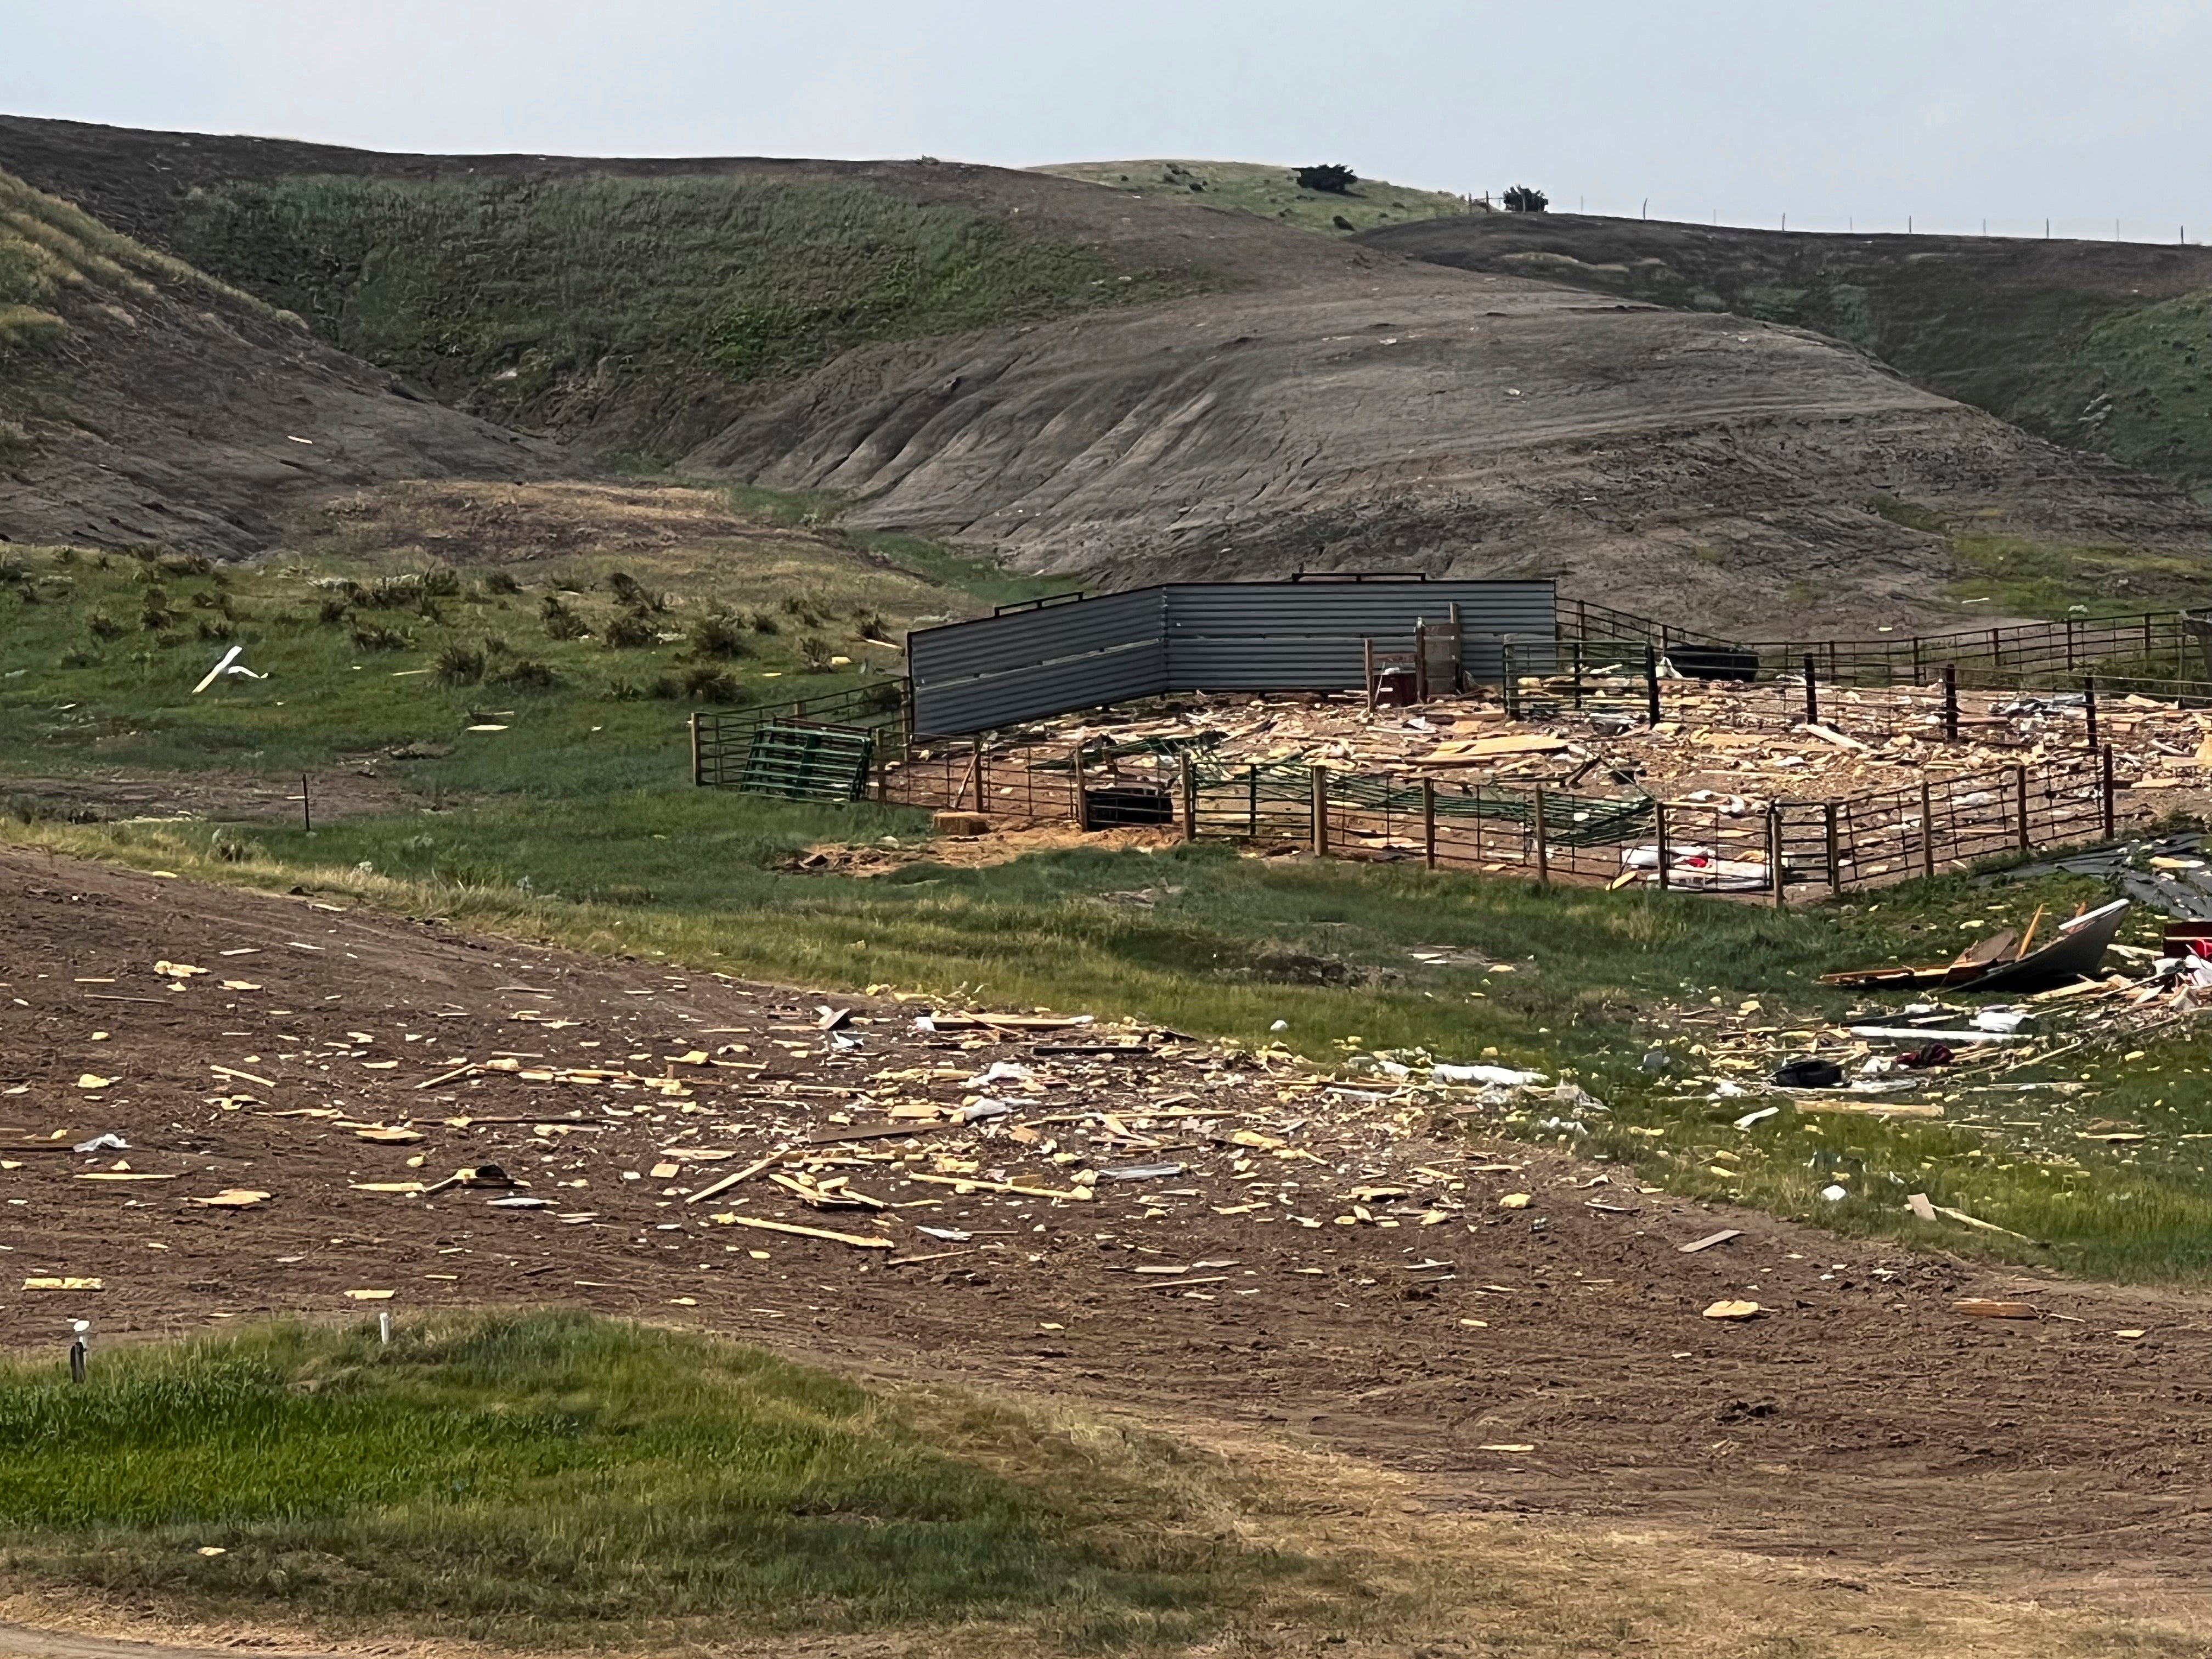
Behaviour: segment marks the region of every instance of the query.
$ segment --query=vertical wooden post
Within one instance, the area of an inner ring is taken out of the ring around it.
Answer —
[[[1377,687],[1374,659],[1374,647],[1372,638],[1362,637],[1366,708],[1372,714],[1377,707]]]
[[[1249,818],[1248,835],[1255,839],[1257,835],[1259,790],[1258,768],[1256,764],[1248,767],[1248,806]]]
[[[2107,841],[2116,836],[2116,808],[2113,760],[2112,750],[2106,748],[2101,750],[2101,789],[2103,833]]]
[[[1546,790],[1540,782],[1534,787],[1533,815],[1534,848],[1540,884],[1548,886],[1550,882],[1550,864],[1547,823]]]
[[[1325,768],[1316,764],[1310,767],[1310,844],[1312,853],[1317,857],[1327,855],[1328,843],[1328,775]]]
[[[690,757],[694,787],[703,787],[705,780],[703,776],[699,714],[695,711],[689,717]]]
[[[1196,773],[1194,757],[1187,753],[1182,757],[1180,777],[1184,841],[1192,842],[1198,838]]]
[[[1435,786],[1433,778],[1425,776],[1421,781],[1423,829],[1425,867],[1432,871],[1437,867],[1437,857],[1435,799]]]
[[[1429,698],[1427,630],[1425,619],[1418,619],[1413,636],[1415,665],[1414,671],[1414,694],[1417,706],[1425,706]]]
[[[1784,872],[1783,862],[1783,824],[1782,808],[1779,803],[1770,804],[1767,817],[1767,852],[1774,906],[1779,910],[1786,906]]]
[[[1500,690],[1502,706],[1509,717],[1517,718],[1519,714],[1518,682],[1513,645],[1510,638],[1500,637],[1501,678]]]
[[[1824,803],[1825,848],[1827,878],[1832,894],[1839,896],[1842,890],[1838,804],[1832,800]]]
[[[1956,664],[1945,665],[1943,675],[1944,697],[1944,728],[1947,740],[1954,743],[1960,739],[1960,723]]]
[[[1932,790],[1929,781],[1924,776],[1920,782],[1922,833],[1922,859],[1924,876],[1932,878],[1936,872]]]
[[[1912,656],[1912,684],[1918,685],[1924,683],[1922,659],[1922,640],[1917,634],[1911,640]]]
[[[2069,617],[2065,621],[2066,665],[2069,671],[2075,665],[2075,623]]]
[[[2095,684],[2094,676],[2086,676],[2083,681],[2087,746],[2093,752],[2100,747]]]
[[[1583,683],[1584,666],[1583,643],[1579,638],[1571,642],[1572,706],[1578,713],[1583,706]]]
[[[2021,851],[2031,851],[2033,844],[2029,818],[2029,804],[2027,767],[2016,764],[2014,768],[2016,805],[2019,819],[2018,843]]]
[[[1661,720],[1661,703],[1657,668],[1657,651],[1647,642],[1645,655],[1649,724],[1655,727]]]
[[[1803,659],[1805,720],[1808,726],[1820,723],[1820,716],[1816,665],[1816,659],[1809,653]]]
[[[301,793],[303,831],[307,834],[313,834],[311,799],[308,775],[304,772],[301,775]]]
[[[1653,802],[1655,815],[1655,848],[1656,855],[1656,877],[1658,887],[1663,891],[1671,884],[1668,872],[1669,860],[1668,828],[1664,801],[1655,798]]]
[[[1082,744],[1079,741],[1072,748],[1073,808],[1073,819],[1079,830],[1086,833],[1090,830],[1085,760]]]
[[[1449,612],[1453,651],[1453,672],[1452,689],[1454,696],[1463,695],[1466,690],[1464,641],[1464,627],[1460,605],[1455,601],[1450,604]]]

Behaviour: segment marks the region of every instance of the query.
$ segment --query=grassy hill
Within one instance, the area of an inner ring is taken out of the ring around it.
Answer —
[[[2194,486],[2212,485],[2212,249],[2139,244],[1952,237],[1783,233],[1566,215],[1503,215],[1380,229],[1362,238],[1369,245],[1463,270],[1516,275],[1680,309],[1720,311],[1817,330],[1865,348],[1921,386],[1983,409],[2048,440],[2157,471]]]
[[[1308,229],[1347,234],[1409,221],[1491,211],[1457,193],[1422,190],[1372,179],[1361,179],[1346,194],[1300,190],[1292,168],[1279,165],[1190,160],[1150,160],[1072,163],[1036,169],[1050,175],[1105,185],[1136,197],[1242,211]]]

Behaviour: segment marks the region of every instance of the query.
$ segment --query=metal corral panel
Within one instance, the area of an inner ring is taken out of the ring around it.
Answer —
[[[1152,588],[1108,595],[916,632],[907,641],[916,733],[944,736],[980,731],[1079,708],[1158,694],[1166,690],[1163,589]]]
[[[1470,678],[1496,679],[1502,664],[1498,635],[1516,635],[1515,667],[1523,672],[1551,672],[1555,628],[1555,585],[1548,581],[1433,581],[1180,584],[1170,589],[1168,682],[1176,690],[1330,690],[1364,685],[1365,639],[1384,651],[1411,651],[1418,623],[1449,624],[1455,604],[1468,638],[1464,660]]]
[[[1319,582],[1182,584],[1112,594],[916,632],[907,641],[916,733],[953,736],[1077,709],[1176,690],[1340,690],[1364,685],[1365,640],[1389,652],[1410,651],[1419,623],[1448,626],[1455,605],[1466,638],[1462,659],[1470,678],[1496,680],[1503,671],[1504,640],[1512,640],[1516,673],[1550,672],[1556,665],[1555,588],[1550,581]]]

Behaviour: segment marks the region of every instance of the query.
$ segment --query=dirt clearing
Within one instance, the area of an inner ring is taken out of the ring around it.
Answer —
[[[264,1315],[544,1301],[687,1322],[871,1367],[1098,1400],[1154,1419],[1291,1432],[1405,1474],[1429,1507],[1618,1518],[1773,1554],[1889,1563],[1932,1583],[2032,1573],[2042,1595],[2130,1583],[2185,1599],[2212,1540],[2205,1510],[2207,1319],[2201,1298],[2000,1275],[1688,1203],[1521,1142],[1485,1143],[1171,1036],[1063,1026],[915,1028],[915,1006],[747,987],[641,961],[598,960],[299,901],[254,897],[12,851],[0,856],[9,951],[0,1002],[0,1195],[10,1220],[0,1338],[62,1352],[70,1319],[94,1318],[100,1342]],[[893,1157],[817,1170],[894,1208],[825,1210],[761,1177],[695,1204],[687,1196],[775,1152],[893,1121],[920,1133],[815,1142],[805,1152]],[[2000,1322],[1951,1311],[1966,1294],[2033,1302],[2046,1318]],[[408,1192],[487,1163],[531,1185]],[[1720,1299],[1757,1300],[1762,1316],[1727,1324],[1700,1315]],[[238,1210],[203,1202],[230,1190],[270,1194]],[[793,1225],[873,1240],[865,1247],[787,1232]],[[1726,1226],[1738,1237],[1692,1255],[1679,1249]],[[69,1150],[109,1133],[128,1146]]]

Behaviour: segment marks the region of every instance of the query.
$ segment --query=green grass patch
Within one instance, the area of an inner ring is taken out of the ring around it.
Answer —
[[[2063,620],[2069,616],[2106,617],[2164,609],[2196,602],[2204,592],[2204,568],[2202,559],[2192,556],[2155,553],[2122,547],[2052,544],[2010,536],[1957,534],[1951,540],[1954,574],[1947,591],[1954,599],[1986,599],[1992,614]]]
[[[1158,160],[1071,164],[1036,169],[1054,175],[1109,186],[1122,193],[1244,212],[1302,228],[1343,235],[1411,221],[1485,211],[1456,193],[1418,189],[1373,179],[1360,179],[1346,194],[1300,190],[1292,167],[1224,161]]]
[[[1012,218],[954,205],[923,205],[869,181],[732,173],[700,177],[584,176],[418,180],[317,176],[224,184],[196,195],[172,234],[186,258],[304,317],[325,339],[410,379],[442,400],[510,424],[593,433],[641,465],[672,459],[717,432],[746,403],[746,387],[805,372],[855,346],[1043,319],[1194,291],[1197,278],[1121,264],[1097,248],[1022,232]]]
[[[1087,1644],[1194,1640],[1280,1580],[1311,1576],[1301,1562],[1224,1540],[1213,1522],[1242,1493],[1217,1465],[1164,1441],[1086,1431],[963,1395],[861,1385],[731,1343],[574,1315],[526,1314],[402,1324],[384,1346],[373,1324],[338,1331],[289,1323],[174,1346],[104,1348],[82,1388],[47,1364],[0,1369],[0,1559],[18,1582],[158,1601],[202,1617],[275,1616],[337,1632],[397,1631],[522,1648],[670,1642],[740,1626],[758,1633],[1020,1626]]]

